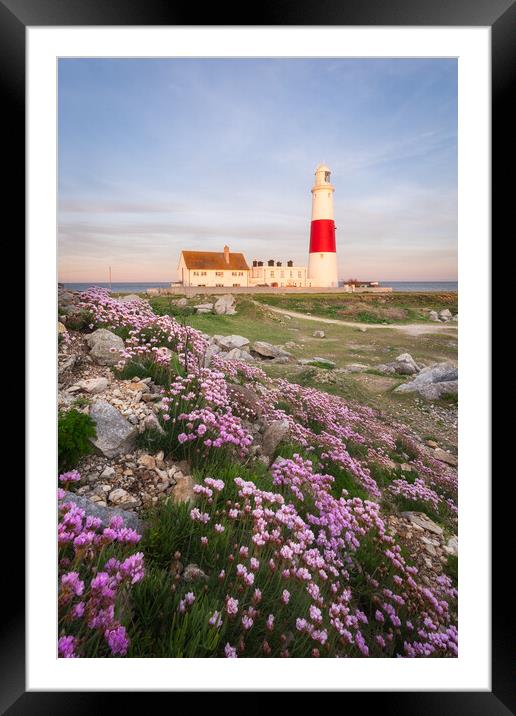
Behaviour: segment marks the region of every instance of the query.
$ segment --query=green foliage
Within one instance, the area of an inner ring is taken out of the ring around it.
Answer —
[[[90,440],[96,437],[96,429],[95,424],[91,417],[74,409],[72,409],[66,412],[60,411],[58,418],[58,463],[60,472],[74,468],[81,457],[91,452],[92,448]]]
[[[70,314],[66,318],[66,325],[67,329],[76,330],[84,330],[90,326],[94,321],[93,314],[87,310],[81,309]]]
[[[72,407],[79,408],[83,408],[87,406],[91,405],[92,401],[91,399],[85,396],[79,396],[72,402]]]
[[[453,554],[449,554],[446,561],[445,570],[446,574],[450,577],[455,588],[457,588],[458,584],[458,556]]]
[[[175,378],[179,375],[184,376],[186,373],[179,360],[177,354],[173,354],[168,366],[161,365],[149,358],[143,358],[133,359],[127,362],[121,370],[114,370],[116,377],[123,380],[130,380],[135,377],[144,378],[151,378],[155,384],[168,388]]]

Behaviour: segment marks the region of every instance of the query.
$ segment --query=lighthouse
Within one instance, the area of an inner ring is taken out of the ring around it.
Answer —
[[[310,236],[308,273],[308,282],[311,287],[338,287],[338,278],[333,201],[334,188],[330,180],[331,171],[328,166],[320,164],[315,171],[315,183],[311,190],[312,194],[312,210]]]

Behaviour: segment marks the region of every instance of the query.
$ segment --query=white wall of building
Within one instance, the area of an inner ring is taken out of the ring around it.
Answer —
[[[277,282],[278,287],[299,286],[307,286],[307,266],[280,266],[261,266],[251,268],[250,277],[250,285],[266,284],[270,285]]]
[[[204,270],[196,269],[188,269],[181,254],[178,270],[179,280],[186,286],[211,287],[245,287],[249,285],[249,270],[218,270],[208,269]]]

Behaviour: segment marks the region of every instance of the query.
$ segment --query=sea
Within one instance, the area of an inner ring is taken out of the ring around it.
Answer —
[[[380,281],[380,287],[392,287],[393,291],[398,292],[458,292],[458,281]],[[66,288],[82,291],[92,286],[97,286],[109,289],[118,293],[143,293],[149,288],[166,288],[170,287],[170,282],[153,282],[141,283],[137,282],[127,283],[111,283],[113,284],[99,282],[91,283],[63,283]]]

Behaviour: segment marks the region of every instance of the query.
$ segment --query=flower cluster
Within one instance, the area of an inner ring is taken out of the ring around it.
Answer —
[[[129,589],[144,578],[144,555],[140,552],[124,555],[128,548],[138,543],[141,537],[135,530],[125,527],[123,519],[117,516],[112,518],[108,527],[103,527],[100,518],[87,515],[73,503],[63,503],[63,490],[58,490],[60,520],[58,525],[59,565],[59,626],[61,634],[58,643],[58,652],[61,657],[73,658],[89,652],[92,644],[97,644],[99,635],[112,656],[124,656],[127,652],[129,641],[125,628],[120,622]],[[108,551],[112,556],[105,560]]]

